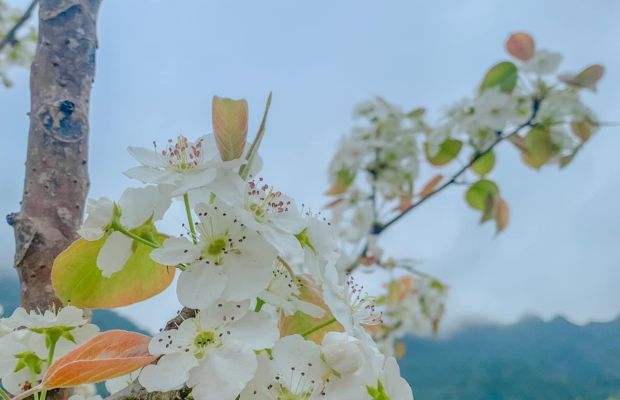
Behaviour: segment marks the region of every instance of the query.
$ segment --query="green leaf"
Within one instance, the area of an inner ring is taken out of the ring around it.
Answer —
[[[493,152],[489,151],[483,155],[472,165],[472,169],[478,176],[482,177],[488,174],[493,168],[495,164],[495,156]]]
[[[538,126],[536,126],[529,131],[524,138],[525,143],[527,147],[527,151],[522,153],[522,160],[529,166],[538,169],[548,162],[559,150],[559,147],[552,141],[549,129]]]
[[[484,212],[487,207],[489,196],[495,196],[499,194],[499,189],[497,185],[493,182],[489,180],[483,179],[471,185],[469,189],[466,191],[465,196],[466,202],[473,208]]]
[[[518,69],[513,63],[506,61],[497,64],[490,68],[486,74],[481,84],[480,89],[481,92],[487,89],[499,86],[500,90],[505,93],[511,93],[515,87],[518,79]]]
[[[424,146],[425,154],[428,160],[432,165],[437,166],[442,166],[450,162],[457,157],[460,152],[462,148],[462,142],[458,140],[449,138],[440,145],[440,148],[436,155],[431,155],[429,152],[429,147],[426,142]]]
[[[134,251],[122,270],[113,274],[110,278],[104,277],[96,266],[97,255],[106,241],[105,237],[97,241],[90,241],[79,239],[57,257],[52,267],[52,283],[57,295],[64,303],[83,308],[113,308],[131,304],[145,300],[161,292],[171,284],[174,277],[176,268],[163,266],[151,260],[150,255],[152,248],[144,244],[134,241],[133,245]],[[165,239],[165,235],[157,234],[160,243]]]

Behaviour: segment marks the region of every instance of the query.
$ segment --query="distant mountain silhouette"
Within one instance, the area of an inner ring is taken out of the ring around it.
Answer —
[[[620,393],[620,318],[608,323],[593,323],[583,326],[577,326],[562,318],[556,318],[548,322],[531,317],[513,325],[503,326],[490,324],[470,326],[446,338],[411,338],[407,340],[407,354],[401,362],[403,374],[413,386],[416,400],[549,400],[553,399],[606,400],[609,395]]]
[[[416,400],[605,400],[611,395],[620,393],[620,319],[607,323],[592,323],[585,326],[577,326],[562,318],[545,322],[533,316],[513,325],[476,324],[465,328],[448,337],[407,339],[407,355],[400,361],[403,374],[413,386]],[[115,329],[141,331],[134,323],[112,311],[106,310],[95,310],[94,321],[102,330]],[[19,304],[19,292],[17,279],[0,275],[0,303],[5,309],[5,314],[9,314]]]

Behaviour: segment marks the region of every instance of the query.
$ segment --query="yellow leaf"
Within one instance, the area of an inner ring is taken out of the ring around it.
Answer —
[[[83,308],[111,308],[123,306],[142,301],[159,293],[168,287],[172,283],[176,268],[163,266],[151,260],[150,255],[152,248],[144,244],[133,241],[134,250],[123,269],[115,273],[109,278],[104,277],[96,265],[97,257],[105,241],[105,237],[97,241],[88,241],[84,239],[78,239],[55,259],[51,275],[52,283],[57,295],[64,303]],[[159,234],[159,238],[162,242],[165,236]]]

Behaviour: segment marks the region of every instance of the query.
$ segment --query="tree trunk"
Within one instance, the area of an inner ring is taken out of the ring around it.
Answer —
[[[31,100],[30,123],[24,189],[20,212],[7,215],[7,223],[14,226],[16,245],[15,263],[21,283],[21,303],[27,309],[47,309],[53,304],[60,305],[49,280],[54,258],[76,239],[76,232],[82,221],[89,182],[87,167],[90,94],[95,72],[96,32],[96,18],[101,0],[41,0],[39,10],[39,37],[30,77]]]

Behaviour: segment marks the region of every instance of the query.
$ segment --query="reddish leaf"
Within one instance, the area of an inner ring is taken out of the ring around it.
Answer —
[[[222,160],[227,161],[236,159],[242,156],[246,142],[248,127],[248,105],[246,100],[235,100],[214,96],[212,103],[212,120],[214,132],[218,149],[220,153]]]
[[[506,42],[506,48],[507,52],[517,59],[522,61],[526,61],[530,60],[533,56],[535,51],[535,43],[532,37],[528,33],[522,32],[518,32],[511,35]]]
[[[435,188],[441,181],[443,177],[441,174],[439,174],[435,176],[428,182],[426,184],[422,189],[419,194],[420,197],[425,197],[432,193]]]
[[[604,74],[604,66],[597,64],[589,66],[576,75],[564,74],[559,77],[562,81],[572,86],[580,88],[589,88],[594,90],[598,82]]]
[[[400,196],[398,205],[395,209],[395,211],[405,212],[412,204],[413,196],[410,194],[405,194]]]
[[[43,378],[42,387],[46,389],[73,387],[78,385],[94,383],[124,375],[141,368],[155,361],[157,357],[149,354],[148,349],[150,337],[137,333],[119,330],[115,330],[102,333],[89,340],[53,363]]]

